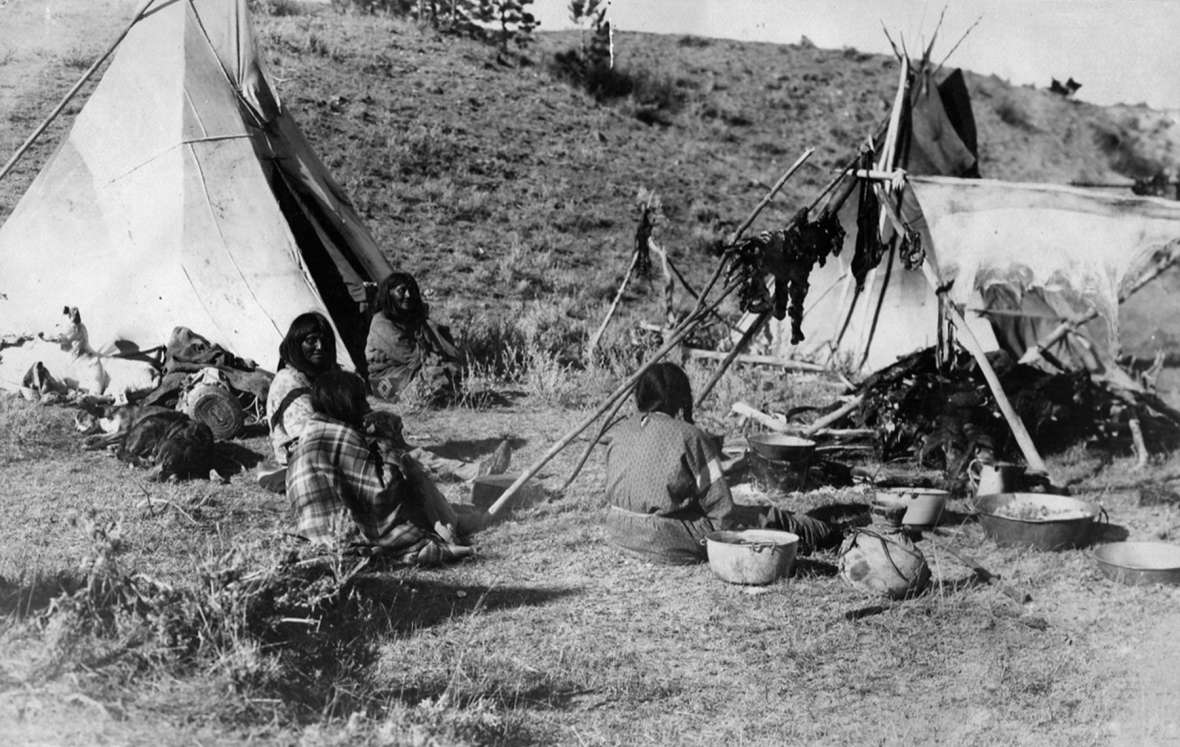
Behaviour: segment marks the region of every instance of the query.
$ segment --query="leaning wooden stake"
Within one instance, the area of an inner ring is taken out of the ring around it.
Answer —
[[[588,343],[587,352],[592,353],[597,347],[600,340],[622,297],[637,264],[640,254],[637,249],[632,256],[631,261],[615,296],[605,316],[600,325]]]
[[[4,178],[31,146],[58,116],[68,103],[101,65],[114,51],[130,31],[133,26],[141,20],[155,0],[144,0],[132,19],[116,38],[96,61],[88,68],[77,82],[67,93],[48,116],[20,146],[5,165],[0,170],[0,179]]]
[[[519,476],[487,510],[488,516],[493,516],[502,509],[521,487],[546,464],[617,402],[621,398],[625,396],[644,373],[683,340],[709,312],[718,307],[738,286],[734,283],[725,289],[715,301],[686,318],[682,324],[640,369],[609,395],[599,408],[581,422],[571,431],[556,443],[538,460]]]
[[[1018,445],[1030,469],[1047,474],[1048,470],[1023,422],[1012,406],[1004,390],[981,345],[964,318],[955,307],[953,303],[945,303],[945,309],[959,332],[958,339],[973,357],[980,369],[1003,416],[1016,439]],[[926,264],[926,275],[934,290],[938,293],[938,283],[932,272]]]

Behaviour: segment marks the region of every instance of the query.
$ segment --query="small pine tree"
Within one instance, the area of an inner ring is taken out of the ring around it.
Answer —
[[[472,15],[475,20],[481,23],[498,27],[498,41],[502,52],[507,54],[509,41],[513,41],[519,46],[526,46],[532,39],[532,33],[540,25],[538,20],[530,11],[533,0],[478,0],[478,7]]]

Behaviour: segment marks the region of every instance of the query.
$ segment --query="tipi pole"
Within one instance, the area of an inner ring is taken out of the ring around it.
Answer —
[[[815,151],[814,147],[807,149],[788,170],[784,173],[763,198],[743,223],[738,228],[728,243],[732,244],[736,242],[791,177]]]
[[[1023,422],[1012,406],[980,343],[962,315],[951,301],[945,297],[945,289],[940,288],[939,280],[928,257],[922,264],[923,275],[932,289],[940,299],[945,299],[945,303],[941,304],[960,333],[957,339],[972,355],[984,376],[986,382],[1028,465],[1031,470],[1047,474],[1048,470]],[[882,217],[890,219],[899,235],[904,235],[904,224],[893,202],[881,195]]]
[[[85,72],[76,84],[72,87],[48,116],[21,145],[4,166],[0,170],[0,179],[4,178],[11,170],[23,155],[56,118],[68,103],[94,73],[113,52],[129,32],[134,25],[140,21],[155,0],[145,0],[132,19],[105,51]]]
[[[626,394],[617,398],[611,409],[603,419],[602,424],[594,437],[590,440],[574,468],[559,490],[564,491],[572,484],[588,460],[594,449],[605,434],[617,421],[615,416],[627,400]]]
[[[727,246],[733,246],[790,178],[814,152],[816,148],[808,148],[771,188],[750,214],[726,242]],[[699,296],[690,316],[694,315],[702,306],[706,297],[714,286],[724,270],[726,264],[723,260],[718,265],[710,279]]]
[[[512,498],[522,485],[593,423],[607,410],[615,405],[617,401],[625,396],[645,372],[681,342],[709,312],[716,308],[737,288],[738,284],[734,283],[725,289],[717,299],[705,308],[692,313],[644,365],[608,396],[600,406],[557,442],[539,459],[518,477],[487,510],[489,516],[495,515]]]
[[[987,383],[1030,469],[1037,472],[1048,473],[1047,468],[1023,422],[1010,403],[996,374],[977,339],[965,320],[952,303],[947,302],[945,306],[948,315],[960,331],[958,338],[975,360],[984,376]],[[933,289],[938,292],[937,280],[932,277],[932,272],[927,269],[927,278],[931,283]]]
[[[761,313],[756,317],[742,334],[737,342],[701,390],[697,397],[695,406],[699,408],[727,370],[753,337],[758,333],[765,324],[770,315],[769,310]]]

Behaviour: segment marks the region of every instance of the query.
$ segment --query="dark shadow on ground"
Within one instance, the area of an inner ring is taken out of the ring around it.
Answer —
[[[945,529],[978,522],[977,514],[973,512],[961,512],[945,508],[938,522],[938,526]]]
[[[20,619],[37,614],[47,608],[52,600],[59,595],[72,593],[85,584],[79,574],[68,571],[63,571],[47,577],[37,577],[29,584],[18,584],[0,576],[0,618]]]
[[[488,696],[485,688],[470,694],[455,689],[449,677],[421,680],[411,689],[391,678],[386,685],[373,681],[373,670],[379,659],[380,647],[395,638],[410,638],[440,623],[472,616],[472,624],[480,625],[479,616],[499,610],[542,605],[578,592],[573,588],[488,587],[455,583],[424,577],[401,568],[358,573],[333,605],[310,610],[289,606],[288,596],[274,596],[275,604],[254,632],[279,659],[283,676],[273,678],[250,694],[279,699],[294,719],[304,724],[365,710],[374,697],[400,700],[411,706],[446,695],[461,704]],[[585,691],[579,682],[555,683],[552,675],[537,676],[536,686],[521,689],[518,682],[505,689],[514,704],[523,698],[544,707],[560,707]],[[519,733],[507,736],[507,743],[531,742],[529,734]],[[498,733],[495,741],[504,742],[505,736]]]
[[[523,391],[515,390],[488,390],[465,391],[462,396],[462,403],[467,406],[478,409],[486,409],[509,406],[528,395]]]
[[[215,445],[213,460],[213,468],[225,478],[254,468],[264,459],[263,455],[232,441],[218,441]]]
[[[836,576],[838,572],[837,566],[833,562],[811,557],[797,558],[790,577],[798,579],[827,578]]]
[[[1088,544],[1119,542],[1126,541],[1129,536],[1129,530],[1125,527],[1120,525],[1103,522],[1096,522],[1090,535]]]
[[[439,444],[430,445],[422,447],[442,458],[464,460],[468,461],[477,459],[491,454],[504,438],[485,438],[483,439],[459,440],[452,440]],[[516,437],[508,437],[511,448],[515,451],[528,443],[527,439]]]

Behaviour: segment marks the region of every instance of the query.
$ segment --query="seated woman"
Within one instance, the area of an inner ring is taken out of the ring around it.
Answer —
[[[646,370],[635,385],[635,399],[639,412],[614,427],[607,456],[606,491],[610,506],[606,522],[608,537],[613,544],[656,563],[689,564],[708,559],[701,541],[711,531],[734,528],[734,504],[723,475],[721,454],[715,440],[693,424],[691,387],[685,372],[673,363],[659,363]],[[806,555],[817,549],[827,549],[839,545],[843,527],[772,506],[759,520],[762,527],[790,531],[800,536],[799,553]]]
[[[278,370],[270,385],[267,397],[266,410],[274,461],[261,467],[258,474],[258,482],[268,489],[281,493],[285,485],[285,471],[290,452],[301,433],[304,425],[312,414],[311,391],[312,382],[319,375],[337,367],[335,334],[328,319],[317,312],[307,312],[294,318],[280,346]]]
[[[372,318],[366,343],[365,352],[371,391],[376,397],[392,401],[416,378],[420,379],[431,398],[444,397],[454,392],[459,380],[461,353],[444,329],[429,320],[429,306],[422,300],[418,284],[410,274],[393,273],[379,283],[374,303],[376,310]]]
[[[608,537],[613,544],[652,561],[673,564],[690,564],[707,559],[701,541],[711,531],[732,528],[733,501],[722,474],[721,456],[714,440],[693,424],[692,395],[688,378],[680,367],[671,363],[659,363],[646,370],[634,387],[638,412],[613,428],[606,464],[606,493],[610,505],[606,522]]]
[[[401,443],[384,450],[364,437],[365,420],[369,412],[364,381],[356,374],[336,369],[319,375],[312,384],[311,401],[314,411],[306,421],[290,456],[286,488],[297,516],[297,534],[309,540],[320,542],[345,542],[360,551],[394,557],[397,561],[414,564],[437,563],[471,555],[473,549],[456,541],[457,518],[440,494],[426,490],[421,475],[411,462],[399,458]]]

